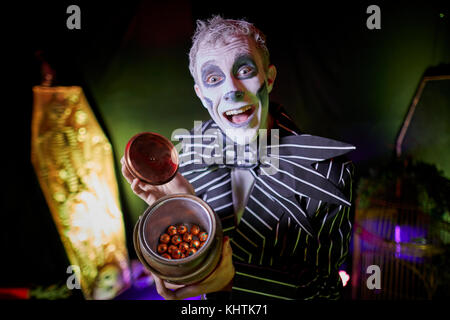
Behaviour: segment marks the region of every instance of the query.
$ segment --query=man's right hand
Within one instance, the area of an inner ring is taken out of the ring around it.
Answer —
[[[178,172],[172,180],[165,184],[157,186],[146,183],[141,181],[133,176],[130,172],[126,166],[125,161],[123,156],[121,159],[122,169],[122,173],[126,180],[131,184],[131,188],[133,192],[146,202],[149,206],[155,202],[155,201],[164,196],[174,194],[188,194],[195,195],[194,189],[190,183]]]

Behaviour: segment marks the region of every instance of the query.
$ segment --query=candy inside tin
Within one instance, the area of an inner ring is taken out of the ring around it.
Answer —
[[[167,252],[172,259],[181,259],[192,255],[196,253],[198,249],[202,247],[206,241],[208,236],[207,232],[201,230],[198,225],[194,225],[190,228],[192,233],[192,231],[198,235],[193,237],[191,233],[187,232],[188,228],[185,224],[180,224],[178,225],[170,225],[165,229],[167,233],[162,234],[159,239],[160,239],[157,251],[164,257],[166,257],[165,253]],[[170,240],[170,245],[167,244],[167,238],[171,239]]]

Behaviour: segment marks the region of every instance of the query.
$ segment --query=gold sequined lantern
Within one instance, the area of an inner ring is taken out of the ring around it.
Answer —
[[[33,86],[34,102],[32,124],[32,146],[31,159],[40,184],[70,262],[80,272],[76,275],[85,299],[111,299],[130,286],[130,269],[122,214],[120,207],[117,183],[114,169],[111,145],[99,125],[80,87],[55,87]]]

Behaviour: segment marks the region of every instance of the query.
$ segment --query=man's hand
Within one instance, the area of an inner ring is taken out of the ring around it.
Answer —
[[[158,292],[165,300],[179,300],[204,294],[218,291],[231,290],[231,283],[235,273],[235,269],[232,260],[232,250],[230,245],[230,241],[228,237],[224,237],[224,241],[221,260],[216,268],[207,278],[200,282],[192,285],[182,286],[170,284],[153,275]]]
[[[142,199],[149,205],[153,204],[157,200],[162,197],[168,195],[180,193],[195,195],[194,189],[190,183],[178,172],[174,178],[166,184],[157,186],[151,185],[141,181],[133,176],[128,169],[125,164],[124,156],[121,159],[122,169],[122,173],[126,180],[131,184],[131,188],[135,194],[139,196]]]

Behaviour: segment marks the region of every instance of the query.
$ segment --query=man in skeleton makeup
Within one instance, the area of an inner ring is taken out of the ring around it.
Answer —
[[[200,283],[187,286],[174,286],[155,277],[158,293],[166,299],[182,299],[203,294],[210,299],[339,299],[342,285],[338,272],[348,253],[351,228],[349,213],[351,202],[352,163],[343,156],[355,147],[338,141],[302,134],[281,106],[268,101],[276,76],[276,67],[269,62],[269,55],[262,32],[246,21],[225,19],[216,16],[205,22],[199,20],[190,53],[190,71],[195,81],[194,90],[212,119],[202,123],[189,133],[194,142],[183,139],[183,151],[180,155],[181,163],[176,178],[165,185],[157,187],[144,184],[131,176],[122,161],[122,172],[130,183],[133,191],[150,205],[157,199],[165,195],[177,193],[190,193],[202,198],[212,207],[221,219],[225,237],[221,261],[212,274]],[[260,143],[261,132],[267,133],[267,145]],[[208,139],[210,132],[220,133],[215,140]],[[219,161],[205,163],[204,159],[212,157]],[[244,158],[239,150],[244,150]]]

